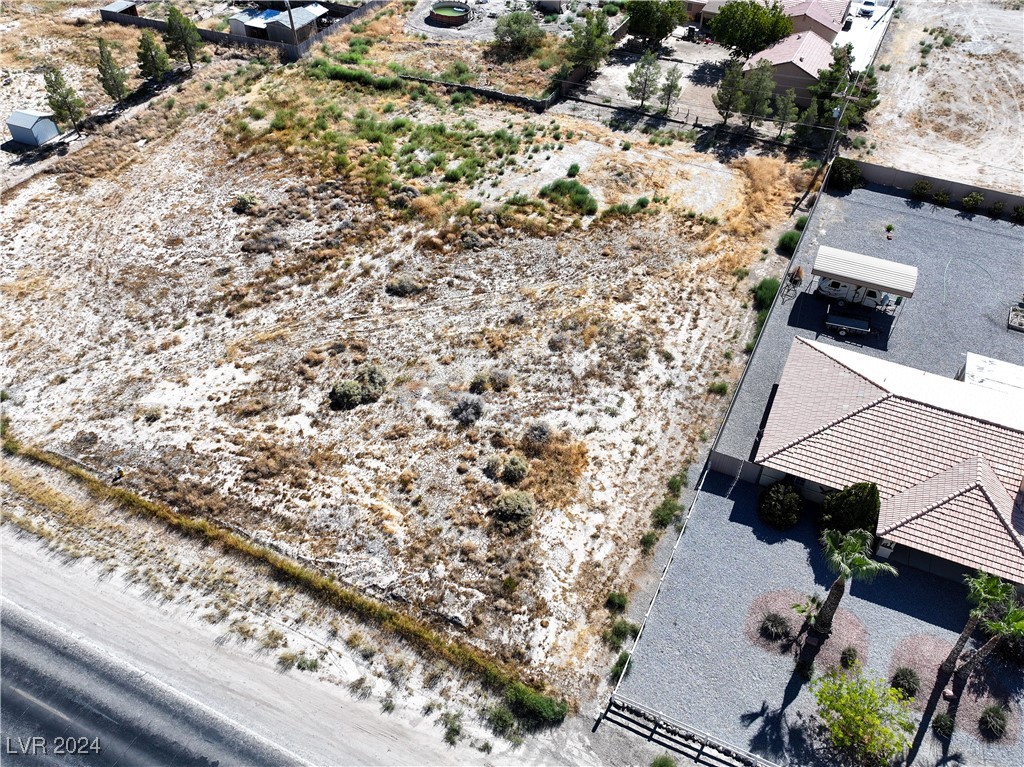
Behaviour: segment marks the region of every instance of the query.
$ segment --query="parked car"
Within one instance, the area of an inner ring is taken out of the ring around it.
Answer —
[[[858,12],[858,16],[871,18],[872,17],[876,7],[876,3],[872,0],[865,0],[862,4]]]

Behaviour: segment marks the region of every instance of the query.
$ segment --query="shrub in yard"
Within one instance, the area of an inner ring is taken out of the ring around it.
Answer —
[[[932,728],[934,733],[939,737],[947,740],[951,738],[955,728],[955,721],[949,713],[945,712],[940,712],[933,717],[932,722]]]
[[[506,461],[501,473],[502,480],[511,485],[516,485],[523,481],[526,477],[529,471],[529,465],[523,457],[517,455],[513,455]]]
[[[778,641],[786,638],[791,635],[791,628],[789,622],[784,616],[777,612],[772,611],[765,614],[761,622],[759,629],[762,636],[772,641]]]
[[[1005,200],[996,200],[992,205],[990,209],[990,214],[993,218],[997,218],[1001,216],[1005,208]]]
[[[781,283],[777,278],[765,278],[760,281],[752,290],[754,298],[754,307],[759,311],[765,311],[770,308],[780,287]]]
[[[976,191],[966,194],[961,200],[961,206],[966,211],[973,211],[978,209],[984,202],[984,195]]]
[[[610,17],[613,17],[619,14],[620,9],[619,6],[613,3],[608,3],[603,9],[606,15]]]
[[[994,704],[985,708],[982,713],[979,720],[979,730],[985,737],[994,740],[1002,738],[1006,733],[1008,725],[1008,715],[1006,709],[999,705]]]
[[[555,698],[544,695],[519,682],[514,682],[507,687],[505,693],[506,702],[514,713],[524,725],[533,728],[558,724],[565,718],[568,708],[566,703]]]
[[[475,423],[482,415],[483,407],[483,403],[480,397],[473,395],[463,395],[456,403],[451,412],[452,417],[462,426],[467,427]]]
[[[410,275],[400,275],[389,280],[385,287],[385,292],[390,295],[401,297],[405,297],[419,293],[425,290],[425,286]]]
[[[622,651],[619,655],[612,667],[610,676],[617,681],[623,674],[629,668],[628,664],[630,657],[630,653],[627,651]]]
[[[951,196],[949,190],[936,190],[932,196],[932,201],[935,205],[944,206],[950,202]]]
[[[859,654],[856,648],[852,646],[848,646],[842,652],[840,658],[840,663],[843,668],[848,669],[852,668],[858,661]]]
[[[500,521],[515,524],[525,524],[529,522],[536,510],[536,503],[532,493],[523,491],[510,491],[502,494],[493,503],[492,512]]]
[[[652,760],[650,767],[677,767],[677,761],[667,754],[662,754]]]
[[[798,231],[803,231],[805,228],[808,221],[808,216],[800,216],[797,220],[794,227]]]
[[[866,530],[873,533],[876,529],[880,507],[880,500],[877,486],[873,483],[856,483],[841,491],[826,496],[821,521],[822,528],[839,531],[845,533],[859,529]]]
[[[535,456],[541,454],[554,439],[554,430],[546,421],[535,421],[528,426],[524,432],[521,442],[522,449],[529,455]]]
[[[908,667],[900,667],[895,672],[890,683],[893,688],[898,690],[909,698],[915,697],[920,689],[921,680],[916,671]]]
[[[838,158],[833,161],[831,172],[829,177],[831,186],[835,189],[843,191],[852,189],[860,183],[861,179],[861,172],[859,166],[855,161],[845,158]]]
[[[578,174],[580,170],[580,167],[578,163],[572,163],[569,167],[566,174],[568,178],[575,178]]]
[[[506,737],[514,733],[517,727],[517,721],[514,714],[504,705],[498,704],[487,708],[484,712],[484,718],[489,728],[494,735],[501,737]]]
[[[591,194],[590,190],[573,179],[560,179],[541,188],[539,195],[542,199],[547,199],[560,206],[584,215],[595,215],[598,210],[598,204]]]
[[[712,394],[723,396],[728,393],[728,384],[723,381],[712,382],[707,388],[707,391]]]
[[[922,200],[928,198],[932,190],[931,183],[925,179],[920,179],[913,184],[911,188],[911,195],[916,199]]]
[[[621,618],[615,621],[608,630],[602,634],[602,638],[608,645],[617,650],[621,648],[622,644],[629,639],[634,638],[639,634],[639,626]]]
[[[330,403],[333,409],[350,410],[358,406],[362,401],[362,387],[356,380],[344,380],[334,385],[329,394]]]
[[[1024,224],[1024,206],[1015,206],[1012,210],[1010,218],[1014,224]]]
[[[652,518],[654,526],[658,528],[666,528],[679,517],[683,510],[682,506],[675,500],[667,496],[652,512]]]
[[[798,245],[800,238],[800,232],[795,230],[791,230],[784,233],[780,238],[777,245],[779,250],[787,254],[792,255],[795,251]]]
[[[657,543],[659,537],[657,532],[652,530],[643,534],[640,539],[640,544],[641,548],[644,553],[650,553]]]
[[[620,592],[610,592],[607,597],[605,602],[605,606],[610,612],[621,613],[626,609],[628,603],[628,599],[626,595]]]
[[[803,500],[799,493],[788,483],[778,482],[762,491],[759,501],[758,512],[761,519],[767,524],[781,530],[789,529],[798,524],[803,507]]]

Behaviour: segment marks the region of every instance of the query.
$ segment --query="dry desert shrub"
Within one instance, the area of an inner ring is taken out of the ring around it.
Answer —
[[[797,190],[795,183],[798,179],[790,175],[788,164],[776,158],[762,157],[743,157],[733,162],[730,166],[745,176],[746,188],[741,201],[728,212],[726,219],[730,232],[736,236],[745,237],[753,236],[770,227],[777,215],[777,206],[791,197]]]

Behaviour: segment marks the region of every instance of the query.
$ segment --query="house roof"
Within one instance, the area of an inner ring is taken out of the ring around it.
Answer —
[[[291,12],[296,30],[302,28],[314,22],[322,16],[328,13],[328,8],[313,2],[312,4],[305,6],[293,8]],[[268,24],[273,23],[282,25],[290,28],[288,12],[284,11],[267,20]]]
[[[806,15],[833,29],[838,32],[850,4],[850,0],[781,0],[781,4],[786,15],[792,17]],[[703,7],[702,11],[706,16],[717,15],[721,7],[732,0],[709,0]],[[762,4],[768,6],[773,0],[761,0]]]
[[[836,489],[864,480],[877,483],[882,502],[878,533],[904,544],[975,568],[979,567],[1024,582],[1024,394],[1003,392],[909,368],[898,364],[802,338],[794,338],[756,456],[757,463]]]
[[[116,13],[121,13],[128,9],[137,5],[137,3],[130,0],[115,0],[100,10]]]
[[[968,352],[961,378],[967,382],[1010,393],[1019,393],[1024,392],[1024,367],[986,356]]]
[[[913,297],[918,277],[917,267],[826,246],[820,246],[811,271],[813,275],[887,292],[908,298]]]
[[[763,59],[770,61],[773,66],[792,63],[816,78],[819,72],[830,67],[833,59],[831,43],[813,32],[802,32],[793,34],[765,50],[752,56],[743,67],[744,71],[748,71],[754,67]]]
[[[47,119],[52,120],[52,115],[51,113],[30,109],[16,110],[7,120],[7,125],[28,129],[33,128],[38,121],[42,119]]]
[[[233,20],[241,21],[246,26],[257,28],[265,28],[267,23],[276,17],[279,13],[279,11],[268,9],[248,8],[230,17]]]

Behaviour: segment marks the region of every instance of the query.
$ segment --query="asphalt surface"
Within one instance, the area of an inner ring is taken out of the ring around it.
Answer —
[[[203,767],[235,765],[285,765],[302,763],[291,755],[198,704],[154,681],[151,677],[127,665],[102,656],[64,632],[5,601],[0,616],[3,642],[0,650],[0,759],[6,765],[174,765]]]

